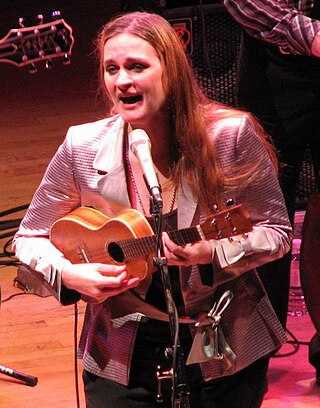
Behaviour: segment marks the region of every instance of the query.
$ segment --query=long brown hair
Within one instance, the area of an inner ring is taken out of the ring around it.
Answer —
[[[227,182],[227,177],[221,171],[215,148],[208,134],[208,125],[226,115],[239,115],[240,111],[230,108],[208,99],[201,90],[179,39],[171,25],[161,15],[144,12],[132,12],[116,16],[103,27],[98,36],[96,43],[96,48],[100,61],[100,84],[108,101],[111,102],[104,85],[104,45],[111,38],[119,34],[128,33],[137,36],[146,41],[155,49],[164,69],[163,85],[168,98],[169,114],[172,142],[176,159],[172,171],[172,179],[176,184],[183,178],[186,178],[192,186],[194,194],[198,197],[201,205],[209,211],[215,203],[221,206],[220,195]],[[251,115],[250,116],[270,155],[276,166],[276,159],[271,146],[267,143],[262,129]],[[238,173],[237,180],[246,179],[245,173],[251,169],[247,168]]]

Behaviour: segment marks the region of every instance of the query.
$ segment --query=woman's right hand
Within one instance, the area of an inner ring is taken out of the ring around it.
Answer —
[[[96,263],[86,263],[82,264],[75,264],[69,265],[62,270],[62,284],[68,288],[76,291],[82,295],[82,299],[91,303],[99,303],[111,296],[115,296],[131,288],[135,287],[139,284],[140,280],[139,278],[128,278],[126,267],[125,265],[112,265]]]

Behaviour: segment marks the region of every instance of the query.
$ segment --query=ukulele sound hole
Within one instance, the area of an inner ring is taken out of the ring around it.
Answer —
[[[124,254],[120,246],[114,242],[113,242],[108,245],[108,251],[110,255],[115,261],[119,262],[123,262],[124,260]]]

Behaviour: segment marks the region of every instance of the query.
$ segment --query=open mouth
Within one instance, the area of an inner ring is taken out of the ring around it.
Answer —
[[[134,96],[121,97],[120,99],[121,101],[122,102],[126,104],[133,104],[138,102],[142,100],[142,96],[140,95],[136,95]]]

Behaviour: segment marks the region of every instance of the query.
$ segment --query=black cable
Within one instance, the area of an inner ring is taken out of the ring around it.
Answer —
[[[286,357],[293,355],[299,351],[300,347],[301,344],[307,345],[310,343],[306,342],[300,342],[291,331],[287,328],[286,327],[286,331],[288,334],[292,339],[293,340],[286,342],[293,345],[293,351],[286,353],[278,353],[272,356],[273,358],[277,358]]]
[[[310,345],[310,341],[299,341],[300,346],[301,345],[304,345],[309,346]],[[290,344],[294,344],[292,343],[294,342],[289,340],[288,343]]]
[[[0,239],[2,239],[13,236],[17,231],[18,230],[14,230],[14,231],[7,232],[7,233],[0,234]]]
[[[20,219],[15,219],[0,221],[0,230],[5,230],[15,228],[19,226],[22,220],[22,218],[18,218]]]
[[[8,248],[12,243],[13,239],[13,236],[12,237],[12,238],[5,243],[3,248],[4,254],[5,254],[9,257],[11,257],[15,255],[16,254],[12,251],[9,251]],[[13,235],[14,235],[17,231],[13,231]]]
[[[7,260],[5,261],[0,261],[0,266],[16,266],[20,265],[20,262],[15,260]]]
[[[0,253],[0,258],[10,258],[5,260],[0,260],[0,265],[9,266],[17,266],[21,264],[21,263],[15,256],[15,252],[11,251],[8,249],[12,242],[13,238],[10,238],[3,246],[3,252]],[[13,237],[16,231],[13,231],[9,234],[5,234],[0,235],[0,239],[4,237],[2,236],[4,235]]]
[[[4,303],[8,301],[17,296],[28,295],[34,295],[34,293],[33,292],[29,292],[23,291],[25,292],[11,294],[11,295],[6,298],[1,300],[1,303]]]
[[[29,204],[24,204],[26,205],[17,206],[19,207],[14,207],[8,210],[6,210],[2,212],[0,212],[0,217],[4,216],[17,212],[27,209],[29,206]]]
[[[77,353],[78,341],[77,330],[78,332],[78,317],[79,313],[78,309],[78,305],[77,301],[74,305],[74,362],[75,380],[76,398],[77,404],[77,408],[80,408],[79,384],[79,380],[78,375],[79,375],[78,370],[78,357]]]

